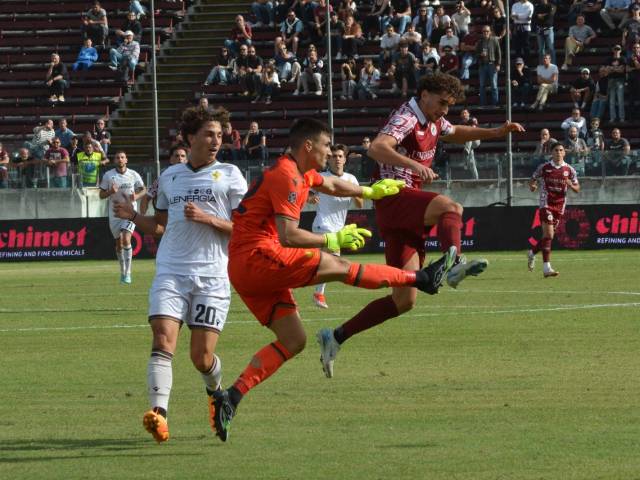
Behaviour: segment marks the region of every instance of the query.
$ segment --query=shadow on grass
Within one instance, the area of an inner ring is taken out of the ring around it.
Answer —
[[[375,448],[384,449],[414,449],[433,448],[439,446],[435,443],[431,443],[427,442],[425,443],[415,443],[395,444],[391,444],[379,445]]]

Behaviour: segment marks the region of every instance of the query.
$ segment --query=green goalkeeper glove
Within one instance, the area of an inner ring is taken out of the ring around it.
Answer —
[[[338,251],[342,248],[347,248],[353,251],[355,251],[361,248],[365,245],[365,237],[371,238],[372,234],[369,230],[362,228],[358,228],[356,224],[345,225],[338,233],[328,233],[324,235],[325,239],[325,247],[332,251]]]
[[[404,180],[383,179],[374,183],[369,187],[366,186],[362,187],[362,198],[367,199],[376,200],[399,193],[400,189],[404,188],[405,184]]]

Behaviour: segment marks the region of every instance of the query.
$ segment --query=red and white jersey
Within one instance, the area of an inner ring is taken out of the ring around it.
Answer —
[[[437,144],[440,135],[449,135],[454,127],[443,117],[434,122],[430,122],[419,108],[416,98],[412,99],[401,106],[391,114],[386,124],[382,129],[381,133],[392,136],[398,143],[396,150],[400,153],[430,168],[435,156]],[[388,165],[378,162],[376,171],[374,173],[374,178],[388,178],[404,180],[407,186],[420,189],[422,184],[418,175],[408,168]]]
[[[549,161],[538,166],[531,179],[538,181],[540,190],[540,197],[539,204],[540,208],[553,208],[563,214],[566,204],[566,195],[568,187],[566,180],[570,180],[573,185],[577,185],[578,183],[576,171],[573,167],[564,162],[557,166],[553,161]]]

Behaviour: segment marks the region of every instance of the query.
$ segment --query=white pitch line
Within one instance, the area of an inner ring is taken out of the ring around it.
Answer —
[[[427,317],[472,316],[507,314],[538,313],[542,312],[579,310],[609,308],[618,308],[635,307],[640,306],[640,302],[627,303],[592,304],[584,305],[568,305],[564,306],[518,309],[511,309],[465,312],[440,313],[436,312],[403,314],[402,317],[408,318]],[[143,328],[149,326],[146,324],[141,325],[111,325],[64,327],[37,327],[6,329],[0,329],[0,333],[29,332],[54,331],[69,331],[88,330],[111,329],[124,329]],[[303,319],[303,323],[310,323],[334,321],[340,321],[345,320],[344,317],[323,317],[311,319]],[[257,320],[237,320],[233,321],[228,321],[227,324],[252,324],[257,325]]]

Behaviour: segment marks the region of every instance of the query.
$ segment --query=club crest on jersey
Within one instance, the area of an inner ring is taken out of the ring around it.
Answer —
[[[437,129],[435,124],[433,122],[430,127],[430,129],[431,135],[435,136],[437,132]]]
[[[288,197],[288,199],[289,203],[294,204],[296,203],[297,197],[297,192],[293,191],[295,192],[289,192]]]
[[[569,172],[568,171],[564,171],[563,174],[564,177],[568,177],[569,176]]]
[[[217,171],[215,171],[211,173],[211,176],[214,181],[218,181],[222,175],[221,172]]]

